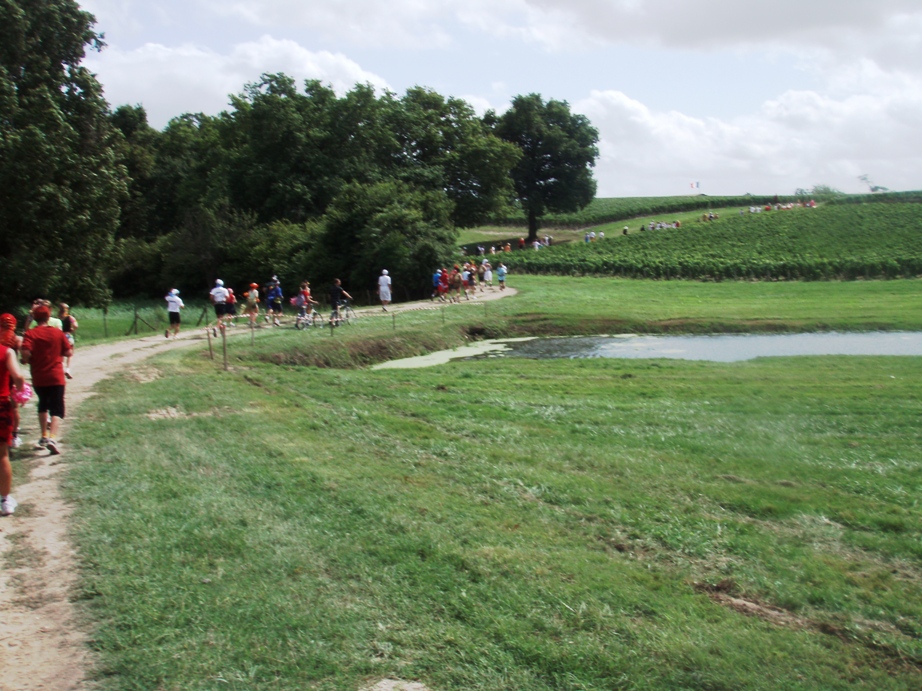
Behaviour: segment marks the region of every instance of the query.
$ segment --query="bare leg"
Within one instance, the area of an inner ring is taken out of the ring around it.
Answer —
[[[12,469],[9,457],[8,446],[6,443],[0,443],[0,495],[5,496],[11,494],[12,484]]]

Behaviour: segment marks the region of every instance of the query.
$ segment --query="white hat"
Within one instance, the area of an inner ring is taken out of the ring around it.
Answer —
[[[219,279],[216,280],[216,285],[219,286],[223,286],[224,284],[223,280]]]
[[[171,295],[175,296],[179,295],[180,290],[173,288],[170,292]]]
[[[383,270],[382,271],[382,275],[388,275],[388,271],[385,269]]]

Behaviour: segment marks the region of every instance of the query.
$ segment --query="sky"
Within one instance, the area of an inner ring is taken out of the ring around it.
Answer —
[[[152,125],[161,130],[171,118],[188,112],[218,113],[229,108],[229,97],[265,73],[284,72],[297,80],[318,79],[343,94],[359,82],[400,93],[419,85],[468,101],[478,113],[506,110],[515,95],[533,93],[568,102],[572,110],[587,116],[600,133],[600,155],[594,172],[600,197],[684,195],[794,194],[795,189],[827,185],[845,192],[867,192],[869,183],[895,190],[922,190],[922,1],[913,0],[84,0],[80,6],[94,14],[108,47],[88,54],[84,62],[98,77],[112,106],[143,104]]]

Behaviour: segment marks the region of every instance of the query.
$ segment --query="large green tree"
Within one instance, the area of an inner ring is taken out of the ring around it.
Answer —
[[[97,304],[107,301],[106,271],[119,222],[120,204],[126,193],[126,171],[118,160],[119,136],[108,121],[108,107],[96,78],[80,64],[86,47],[102,48],[100,37],[93,30],[95,19],[71,0],[0,0],[0,228],[4,229],[0,237],[0,303],[7,309],[18,307],[25,300],[38,295]]]
[[[490,111],[485,117],[485,121],[494,126],[496,132],[501,138],[518,146],[522,154],[512,173],[517,198],[528,219],[529,241],[536,240],[538,231],[538,220],[547,212],[574,212],[588,205],[596,195],[596,183],[591,173],[598,155],[598,132],[585,116],[572,113],[567,102],[552,100],[545,102],[538,93],[515,97],[510,109],[498,117]]]

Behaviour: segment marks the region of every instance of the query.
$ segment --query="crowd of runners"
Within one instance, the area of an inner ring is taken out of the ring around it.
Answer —
[[[496,290],[494,283],[494,270],[492,264],[487,258],[483,258],[479,263],[472,261],[466,262],[462,265],[455,264],[450,271],[444,267],[436,270],[432,277],[433,291],[430,299],[446,302],[460,302],[462,298],[468,300],[476,296],[477,291],[484,292],[486,288]],[[506,285],[507,267],[500,261],[495,271],[496,279],[499,290],[505,290]]]
[[[71,369],[75,334],[78,327],[77,320],[71,315],[68,304],[60,303],[56,317],[52,315],[52,304],[47,300],[39,299],[34,301],[23,325],[23,336],[17,334],[18,321],[13,314],[0,314],[0,515],[7,516],[15,511],[17,503],[12,494],[12,468],[10,462],[10,451],[23,445],[20,435],[21,409],[35,394],[38,398],[38,417],[41,436],[35,445],[37,449],[46,449],[50,455],[60,454],[58,433],[65,414],[65,395],[66,381],[72,378]],[[31,375],[31,387],[25,380],[20,364],[29,366]]]
[[[274,276],[261,287],[253,282],[238,296],[221,278],[216,280],[214,286],[207,295],[214,311],[214,320],[208,327],[216,337],[221,329],[236,326],[240,313],[238,306],[242,304],[242,311],[251,329],[265,325],[281,327],[286,297],[278,277]],[[475,297],[478,290],[505,290],[507,267],[499,261],[495,269],[487,257],[483,257],[480,262],[470,261],[454,265],[451,270],[443,267],[437,269],[432,277],[432,299],[444,302],[457,302]],[[309,281],[304,280],[287,302],[297,311],[294,325],[300,327],[303,322],[313,323],[315,319],[322,318],[317,309],[321,305],[312,294]],[[335,326],[343,320],[344,309],[353,301],[353,297],[343,288],[341,280],[336,277],[328,289],[327,296],[330,309],[329,322]],[[178,289],[173,288],[165,296],[169,321],[163,335],[168,339],[178,337],[182,322],[181,314],[185,306]],[[376,291],[382,310],[386,312],[393,299],[393,282],[388,270],[383,269],[377,279]]]

